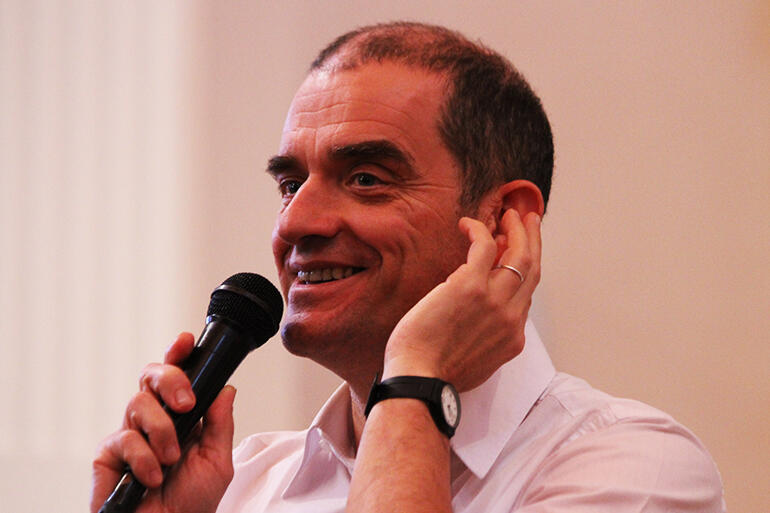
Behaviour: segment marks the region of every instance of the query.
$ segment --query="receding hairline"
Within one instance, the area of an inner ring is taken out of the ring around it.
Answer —
[[[456,63],[458,52],[466,52],[496,56],[500,55],[479,41],[472,41],[459,32],[445,27],[415,22],[392,22],[359,27],[339,37],[326,47],[311,64],[309,72],[322,69],[330,71],[352,69],[359,67],[370,62],[396,62],[435,72],[449,72]]]
[[[502,183],[515,179],[528,179],[539,187],[546,202],[550,192],[553,169],[553,139],[549,122],[541,101],[526,79],[507,57],[477,40],[471,40],[459,32],[445,27],[415,22],[394,22],[361,27],[341,35],[321,51],[311,65],[310,72],[323,70],[329,72],[352,70],[373,62],[393,62],[438,75],[445,83],[439,126],[443,143],[454,157],[462,173],[463,191],[461,202],[467,206],[477,205],[485,193]]]

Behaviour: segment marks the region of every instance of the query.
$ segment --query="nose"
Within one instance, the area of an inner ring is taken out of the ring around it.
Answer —
[[[339,232],[341,224],[340,210],[336,208],[333,187],[322,179],[310,176],[298,189],[288,203],[282,208],[277,217],[274,235],[286,243],[296,245],[305,240],[316,239],[331,239]]]

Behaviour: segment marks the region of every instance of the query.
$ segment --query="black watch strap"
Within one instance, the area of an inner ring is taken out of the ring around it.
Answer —
[[[418,376],[397,376],[379,382],[379,375],[377,375],[370,392],[364,412],[366,416],[377,403],[383,400],[393,398],[412,398],[422,400],[428,407],[430,413],[438,429],[448,437],[452,437],[459,423],[460,413],[460,407],[459,396],[452,385],[440,379]],[[450,412],[445,412],[445,406],[449,406]],[[442,393],[449,396],[442,399]],[[448,405],[442,403],[448,401]]]

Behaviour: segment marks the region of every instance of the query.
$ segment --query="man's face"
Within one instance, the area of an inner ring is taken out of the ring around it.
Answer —
[[[347,369],[381,364],[386,341],[397,322],[414,304],[464,262],[468,243],[458,230],[460,183],[458,167],[440,140],[437,128],[439,111],[445,87],[441,76],[391,63],[367,65],[352,71],[312,73],[304,82],[291,104],[281,140],[279,154],[270,160],[268,171],[279,185],[283,200],[273,234],[273,250],[281,285],[288,305],[282,332],[285,344],[291,352],[312,358],[346,378]]]

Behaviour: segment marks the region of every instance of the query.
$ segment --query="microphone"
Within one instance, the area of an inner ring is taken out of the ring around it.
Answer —
[[[181,367],[190,380],[196,401],[192,410],[183,414],[174,412],[164,404],[164,409],[173,421],[178,439],[181,445],[205,413],[237,367],[249,352],[262,345],[277,332],[283,312],[283,300],[277,289],[265,278],[257,274],[239,273],[230,277],[212,292],[204,329],[193,350]],[[133,477],[129,467],[98,513],[124,513],[133,512],[143,498],[146,487]]]

